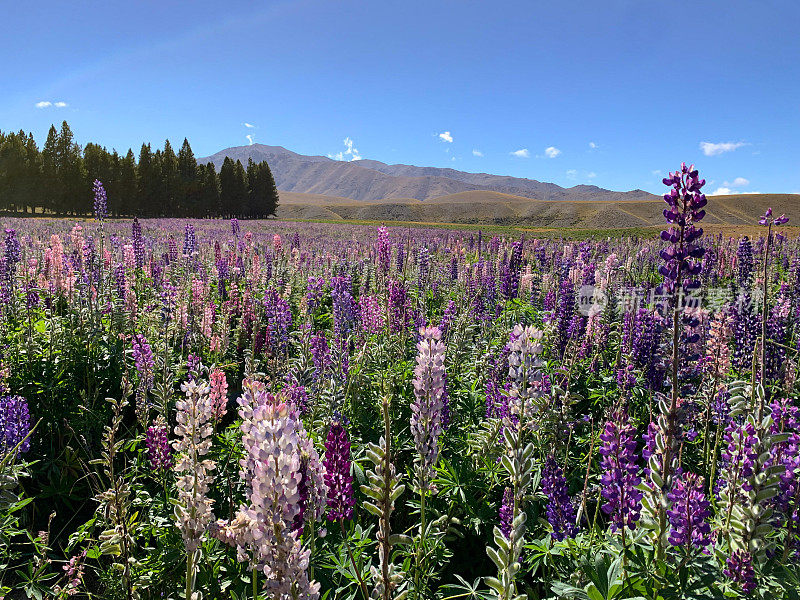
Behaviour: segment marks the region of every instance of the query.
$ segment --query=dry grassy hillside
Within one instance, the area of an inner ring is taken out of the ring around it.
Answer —
[[[620,202],[598,201],[541,201],[493,191],[466,191],[422,201],[411,199],[388,199],[374,202],[312,194],[281,192],[281,203],[278,213],[279,218],[339,220],[404,221],[432,223],[448,223],[514,225],[536,227],[574,227],[596,229],[657,226],[662,224],[665,205],[661,200]],[[777,214],[785,213],[796,221],[800,221],[800,195],[778,194],[754,194],[710,197],[703,226],[740,226],[753,225],[769,206]]]

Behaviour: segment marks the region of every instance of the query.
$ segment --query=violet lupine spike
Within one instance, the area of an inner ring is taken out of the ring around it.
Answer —
[[[0,398],[0,457],[10,452],[19,444],[18,454],[28,452],[30,448],[30,441],[28,437],[30,430],[30,417],[28,404],[26,399],[20,396],[7,395]]]
[[[711,529],[707,520],[711,516],[710,503],[705,497],[703,479],[692,472],[681,476],[674,481],[672,489],[667,493],[667,497],[671,503],[671,507],[666,511],[671,527],[669,535],[669,543],[674,546],[693,546],[699,549],[705,549],[711,542]]]
[[[749,594],[756,590],[757,585],[755,578],[755,573],[752,564],[752,557],[748,552],[737,550],[727,559],[723,572],[727,577],[741,586],[742,590],[745,594]]]
[[[607,501],[601,508],[611,519],[611,529],[615,531],[625,527],[631,530],[635,528],[640,515],[643,493],[637,489],[642,479],[638,476],[639,468],[637,464],[635,429],[630,423],[626,414],[622,413],[615,418],[607,422],[600,437],[602,444],[599,451],[602,456],[601,465],[603,472],[601,479],[601,494]]]
[[[155,471],[165,471],[171,468],[172,462],[172,452],[168,438],[168,427],[162,416],[158,416],[148,429],[145,438],[146,453],[150,468]]]
[[[96,179],[93,184],[94,203],[93,204],[94,213],[97,220],[102,223],[108,215],[106,190],[100,180]]]
[[[133,355],[134,360],[137,371],[142,378],[147,378],[152,372],[154,365],[154,359],[152,350],[143,334],[135,334],[132,341]]]
[[[312,336],[310,342],[310,349],[314,366],[314,380],[319,382],[330,372],[332,365],[331,353],[327,339],[324,333],[320,333]]]
[[[546,512],[547,519],[552,528],[552,537],[557,541],[574,537],[577,532],[576,521],[577,517],[574,505],[568,491],[567,483],[562,470],[551,455],[546,461],[542,473],[542,491],[548,500]]]
[[[196,239],[194,227],[191,223],[187,223],[185,227],[184,243],[183,248],[183,255],[186,257],[193,257],[197,249],[196,244]]]
[[[325,471],[324,479],[327,490],[327,502],[328,510],[327,517],[329,521],[348,520],[352,518],[355,501],[353,489],[353,479],[351,473],[352,463],[350,449],[350,443],[346,430],[340,421],[334,421],[329,430],[325,444],[326,451],[323,463]]]
[[[507,540],[510,535],[512,525],[514,510],[514,496],[513,489],[507,486],[504,491],[502,502],[499,511],[499,529]]]
[[[439,451],[438,439],[442,432],[443,397],[445,389],[444,344],[441,340],[441,331],[436,327],[420,328],[420,340],[417,346],[417,362],[414,374],[414,386],[415,400],[411,406],[411,430],[418,456],[418,481],[423,492],[431,490],[430,482],[435,473],[434,467],[438,459]]]
[[[136,268],[140,269],[144,266],[145,260],[145,250],[142,233],[141,225],[135,216],[132,225],[132,237]]]
[[[661,239],[669,244],[660,254],[664,264],[658,270],[664,278],[662,290],[667,293],[672,293],[677,286],[687,292],[697,289],[700,283],[693,278],[701,273],[701,260],[706,250],[696,242],[703,234],[703,229],[694,226],[706,216],[703,207],[707,204],[707,200],[701,189],[706,181],[699,179],[698,171],[692,166],[688,167],[683,163],[680,170],[670,174],[669,178],[664,178],[663,183],[672,187],[669,193],[663,196],[670,208],[664,210],[665,219],[672,225],[661,234]]]
[[[388,274],[390,266],[391,244],[389,240],[389,236],[388,229],[382,224],[378,229],[378,237],[376,243],[376,250],[378,267],[381,273],[385,275]]]

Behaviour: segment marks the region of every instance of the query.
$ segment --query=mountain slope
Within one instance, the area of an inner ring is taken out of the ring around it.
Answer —
[[[449,169],[403,165],[388,165],[379,161],[365,160],[350,162],[335,161],[326,157],[300,155],[282,147],[254,144],[225,149],[211,156],[199,159],[203,163],[212,162],[219,168],[226,156],[245,164],[250,157],[256,162],[265,160],[269,163],[279,190],[285,191],[343,197],[359,201],[382,201],[395,198],[411,198],[425,200],[462,192],[485,190],[543,200],[566,201],[599,200],[620,202],[652,200],[657,197],[640,190],[625,192],[610,191],[594,186],[581,185],[569,188],[528,179],[479,173],[470,173]]]
[[[278,209],[278,217],[290,219],[334,220],[401,221],[431,223],[481,224],[563,228],[574,227],[592,229],[639,227],[664,227],[664,201],[658,200],[625,202],[599,201],[541,201],[492,191],[468,191],[424,201],[410,199],[372,202],[288,192],[280,192],[281,202]],[[768,207],[772,207],[775,214],[785,213],[790,216],[800,205],[800,195],[774,194],[726,196],[710,197],[703,226],[732,226],[745,229],[753,226]]]

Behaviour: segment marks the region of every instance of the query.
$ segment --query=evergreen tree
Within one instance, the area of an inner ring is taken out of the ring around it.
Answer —
[[[248,202],[249,202],[247,176],[245,169],[241,162],[238,159],[235,164],[234,175],[234,184],[232,205],[233,209],[232,216],[247,218]]]
[[[61,211],[74,215],[85,210],[85,199],[89,193],[90,188],[86,185],[86,179],[80,147],[74,140],[74,136],[67,122],[63,120],[56,144],[57,174],[62,184],[62,195],[58,203]]]
[[[187,139],[185,138],[178,154],[178,169],[181,189],[180,194],[182,199],[181,204],[183,208],[181,214],[185,216],[197,216],[199,208],[201,184],[198,172],[198,166],[190,145]]]
[[[252,163],[248,165],[249,196],[249,212],[247,216],[250,218],[264,218],[274,214],[277,207],[278,199],[278,193],[270,170],[268,165],[266,161],[258,163]]]
[[[164,150],[161,156],[161,174],[163,189],[163,201],[158,207],[158,215],[170,215],[181,214],[182,210],[182,204],[180,194],[182,186],[180,180],[178,159],[174,152],[168,138],[165,142]]]
[[[213,163],[209,163],[204,166],[199,166],[202,170],[200,176],[202,180],[199,205],[198,210],[193,216],[204,218],[212,216],[217,216],[221,214],[220,201],[220,182]]]
[[[56,212],[61,209],[60,204],[63,193],[62,189],[63,185],[59,176],[58,163],[58,133],[54,125],[52,124],[42,151],[42,170],[43,188],[42,203],[43,209],[49,212]]]
[[[25,204],[24,188],[26,184],[25,177],[27,170],[27,157],[24,133],[19,134],[9,133],[0,147],[0,194],[3,210],[16,212],[22,209]]]
[[[220,190],[220,215],[226,217],[231,217],[236,209],[235,196],[235,186],[236,172],[235,165],[230,157],[225,157],[219,174]]]
[[[83,150],[75,141],[71,129],[65,120],[59,129],[51,125],[41,153],[32,134],[23,131],[7,133],[0,131],[0,211],[33,212],[39,210],[47,214],[92,214],[91,186],[96,179],[102,181],[108,194],[109,213],[113,216],[169,216],[263,218],[275,214],[279,197],[268,163],[249,160],[245,169],[241,162],[226,157],[218,177],[214,164],[198,164],[188,140],[184,139],[177,156],[167,139],[163,150],[152,151],[150,144],[142,144],[138,161],[130,148],[124,157],[95,143],[88,143]]]
[[[132,206],[130,211],[124,211],[134,216],[148,216],[154,213],[158,200],[158,191],[160,184],[154,163],[154,156],[151,150],[150,144],[143,144],[140,151],[138,165],[138,201]]]
[[[109,210],[115,215],[133,215],[139,213],[139,205],[141,201],[141,197],[138,193],[138,178],[136,161],[132,149],[129,149],[125,157],[121,160],[120,167],[120,177],[117,196],[113,197],[109,197]]]

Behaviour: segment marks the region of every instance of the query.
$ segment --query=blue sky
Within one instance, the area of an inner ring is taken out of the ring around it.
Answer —
[[[640,188],[661,193],[661,175],[684,161],[695,162],[709,181],[707,194],[721,188],[739,192],[800,192],[800,35],[800,8],[795,1],[656,2],[647,0],[565,1],[376,1],[76,2],[43,0],[3,12],[0,130],[32,130],[41,144],[51,123],[69,120],[79,143],[93,141],[122,150],[150,141],[160,145],[168,137],[175,146],[188,136],[197,157],[249,142],[282,145],[297,152],[460,169],[533,178],[569,186],[586,182],[617,190]]]

